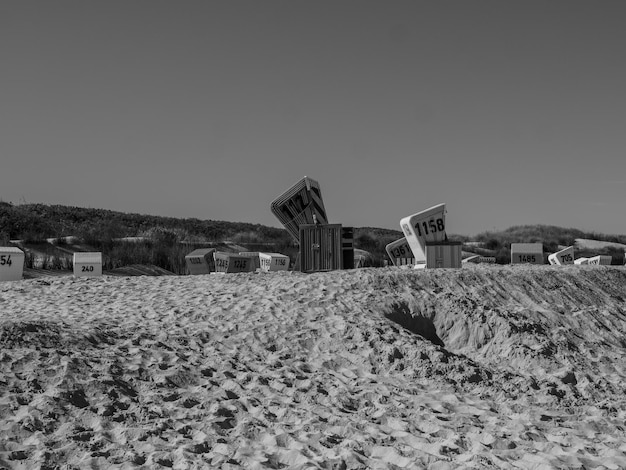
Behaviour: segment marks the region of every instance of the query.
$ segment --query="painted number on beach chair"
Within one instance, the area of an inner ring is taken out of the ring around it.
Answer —
[[[217,260],[216,258],[216,266],[220,268],[227,268],[228,266],[228,260],[218,258]]]
[[[401,246],[391,249],[390,251],[393,258],[410,258],[414,257],[408,245],[401,245]]]
[[[234,260],[234,268],[239,269],[245,269],[247,266],[247,260]]]
[[[11,266],[12,264],[11,255],[0,255],[0,266]]]
[[[438,218],[427,221],[422,221],[418,222],[415,226],[418,236],[424,236],[430,233],[432,234],[445,231],[445,226],[443,218]]]
[[[94,270],[94,266],[88,266],[84,265],[86,266],[82,266],[81,272],[93,272]]]
[[[534,255],[527,255],[521,254],[519,255],[518,255],[521,262],[526,263],[535,263],[536,261],[536,256]]]
[[[560,258],[562,262],[573,262],[573,256],[570,254],[564,254],[566,255],[561,255]]]

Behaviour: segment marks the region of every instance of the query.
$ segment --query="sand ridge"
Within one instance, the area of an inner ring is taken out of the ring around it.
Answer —
[[[626,468],[624,350],[626,270],[607,267],[486,267],[478,265],[457,270],[414,271],[396,268],[351,270],[317,274],[283,273],[156,277],[44,278],[0,284],[0,466],[12,468]]]

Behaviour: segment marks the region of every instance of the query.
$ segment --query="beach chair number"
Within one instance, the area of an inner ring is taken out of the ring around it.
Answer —
[[[237,269],[242,269],[246,268],[247,261],[243,260],[235,260],[234,263],[234,267]]]
[[[520,261],[523,262],[529,262],[533,263],[536,262],[536,258],[535,255],[519,255],[520,257]]]
[[[415,226],[418,236],[422,236],[427,235],[430,233],[443,232],[445,228],[444,222],[442,218],[439,218],[435,220],[431,220],[427,223],[426,221],[422,221],[421,225],[423,228],[424,235],[422,234],[422,230],[420,227],[420,221]]]
[[[276,259],[275,262],[276,265],[281,266],[285,266],[286,264],[286,260],[284,259]]]
[[[401,247],[392,248],[394,249],[390,250],[393,258],[409,258],[413,257],[412,252],[407,247],[405,250],[405,246],[399,246]]]
[[[572,262],[573,260],[573,258],[571,254],[560,255],[561,261],[566,262]]]
[[[0,258],[0,266],[11,266],[12,264],[11,255],[1,255]]]
[[[92,272],[94,271],[94,267],[92,266],[82,266],[81,272]]]
[[[216,265],[221,268],[227,268],[228,266],[228,261],[223,259],[217,259],[216,261]]]
[[[190,258],[189,259],[190,263],[193,264],[202,264],[202,262],[201,258],[197,258],[194,257]]]

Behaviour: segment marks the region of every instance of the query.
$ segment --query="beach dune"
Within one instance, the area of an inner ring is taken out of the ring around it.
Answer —
[[[159,277],[41,278],[0,284],[0,466],[8,469],[113,468],[299,468],[303,469],[472,468],[626,468],[626,270],[621,267],[589,266],[471,266],[456,270],[362,269],[305,275],[297,272]]]

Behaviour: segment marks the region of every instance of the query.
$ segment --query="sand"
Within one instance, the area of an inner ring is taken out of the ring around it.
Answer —
[[[591,266],[473,266],[455,270],[363,269],[306,275],[289,272],[191,276],[74,278],[69,276],[0,283],[0,469],[154,468],[346,469],[431,468],[575,469],[626,468],[626,268]]]

